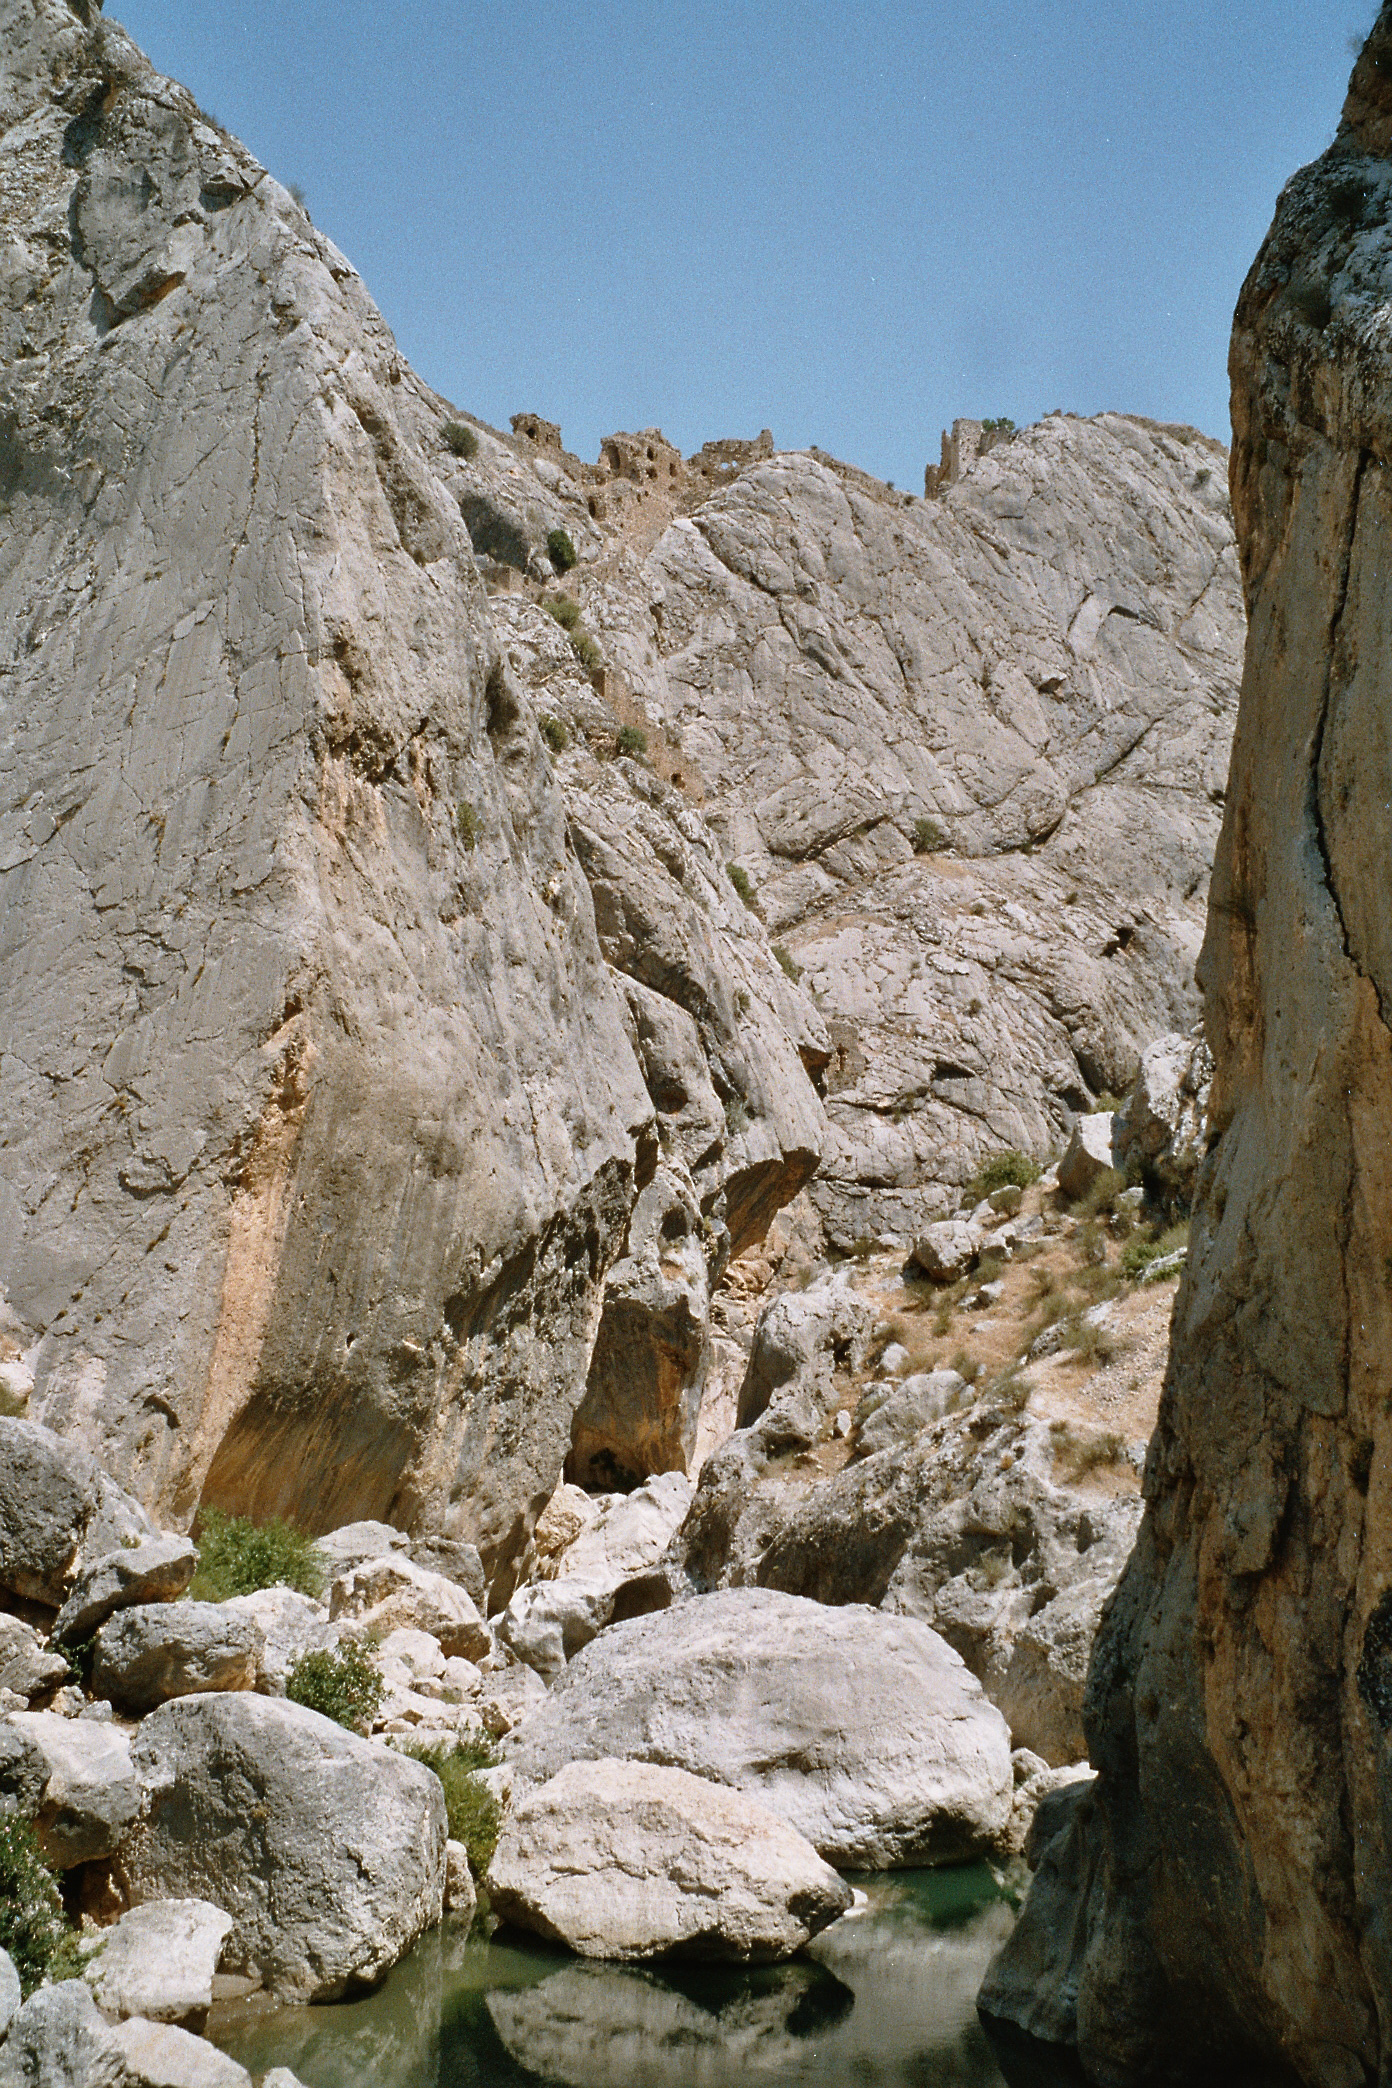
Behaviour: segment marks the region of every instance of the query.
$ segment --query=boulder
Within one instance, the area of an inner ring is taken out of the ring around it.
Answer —
[[[1004,1721],[951,1647],[918,1621],[851,1606],[837,1610],[765,1589],[738,1588],[687,1601],[669,1610],[614,1625],[572,1660],[546,1699],[509,1738],[506,1749],[519,1783],[544,1783],[571,1760],[609,1759],[662,1762],[746,1793],[779,1814],[838,1867],[871,1868],[951,1860],[993,1845],[1009,1815],[1012,1786],[1009,1735]]]
[[[677,1163],[659,1166],[639,1195],[631,1217],[625,1253],[610,1272],[605,1288],[602,1316],[583,1397],[574,1418],[565,1475],[573,1482],[602,1486],[627,1485],[656,1473],[687,1471],[695,1448],[702,1394],[710,1355],[709,1329],[710,1283],[699,1198],[687,1168]]]
[[[16,1616],[0,1615],[0,1690],[7,1690],[29,1701],[63,1683],[72,1671],[63,1655],[46,1647],[39,1632]]]
[[[492,1650],[492,1638],[484,1621],[463,1587],[439,1574],[431,1573],[396,1553],[369,1558],[336,1579],[329,1589],[329,1617],[345,1636],[377,1638],[402,1627],[422,1631],[436,1639],[445,1653],[477,1661]]]
[[[1140,1170],[1154,1199],[1175,1219],[1189,1213],[1196,1177],[1204,1155],[1214,1059],[1202,1039],[1170,1032],[1154,1040],[1142,1053],[1136,1080],[1115,1128],[1116,1165],[1124,1171]]]
[[[93,1692],[142,1714],[171,1698],[207,1690],[244,1690],[256,1687],[263,1638],[251,1617],[229,1613],[230,1605],[200,1602],[150,1604],[122,1611],[102,1626],[96,1640],[92,1674]]]
[[[628,1495],[615,1495],[605,1502],[555,1561],[555,1577],[523,1585],[494,1623],[499,1639],[548,1682],[611,1621],[623,1590],[637,1585],[657,1565],[690,1506],[694,1490],[683,1473],[660,1474]],[[642,1607],[664,1606],[671,1594],[659,1590]]]
[[[112,2088],[252,2088],[251,2077],[243,2067],[206,2040],[169,2024],[133,2017],[118,2024],[110,2033],[110,2046],[118,2064]]]
[[[974,1266],[982,1246],[982,1230],[967,1220],[955,1218],[930,1224],[915,1240],[910,1258],[912,1262],[933,1280],[944,1284],[954,1282]]]
[[[289,1671],[305,1653],[328,1650],[337,1642],[339,1634],[330,1623],[327,1604],[279,1584],[244,1596],[232,1598],[220,1605],[232,1622],[244,1624],[260,1635],[256,1687],[264,1693],[284,1697]]]
[[[68,1980],[52,1986],[42,1986],[18,2009],[0,2046],[0,2088],[124,2088],[122,2070],[112,2030],[99,2011],[86,1985],[80,1980]]]
[[[466,1591],[481,1613],[486,1613],[488,1598],[487,1580],[479,1551],[473,1544],[440,1536],[428,1536],[412,1542],[411,1556],[415,1564],[456,1583]]]
[[[154,1534],[145,1511],[108,1478],[87,1452],[37,1423],[0,1416],[0,1589],[57,1609],[62,1603],[80,1563]]]
[[[1058,1165],[1058,1185],[1064,1195],[1075,1200],[1084,1197],[1101,1175],[1116,1165],[1114,1154],[1114,1131],[1116,1119],[1112,1112],[1098,1111],[1076,1117],[1067,1148]]]
[[[22,2002],[22,1992],[18,1972],[9,1954],[0,1948],[0,2042],[2,2042],[11,2022],[19,2010]]]
[[[131,1751],[145,1790],[145,1813],[120,1850],[120,1869],[133,1902],[197,1896],[226,1909],[236,1924],[225,1950],[225,1968],[257,1973],[281,2000],[330,1999],[375,1982],[440,1915],[445,1881],[445,1812],[439,1780],[420,1764],[359,1738],[301,1706],[251,1693],[190,1696],[165,1704],[142,1722]]]
[[[222,1908],[200,1899],[171,1899],[134,1906],[102,1935],[100,1948],[85,1968],[84,1977],[104,2012],[118,2018],[139,2016],[201,2032],[212,2000],[212,1985],[233,1920]]]
[[[838,1368],[859,1369],[874,1332],[875,1311],[839,1275],[779,1295],[763,1308],[756,1323],[748,1366],[738,1396],[736,1422],[741,1430],[759,1419],[776,1395],[792,1390],[809,1393],[818,1407],[834,1403],[833,1372]]]
[[[855,1439],[851,1454],[852,1462],[910,1442],[928,1425],[960,1405],[967,1390],[966,1380],[955,1370],[942,1369],[914,1374],[892,1389],[880,1388],[880,1395],[869,1412],[864,1411],[869,1400],[862,1403],[861,1413],[856,1417]]]
[[[136,1545],[111,1551],[82,1567],[53,1626],[53,1639],[77,1642],[90,1637],[115,1611],[130,1607],[174,1601],[187,1587],[197,1567],[198,1551],[190,1539],[178,1534],[157,1534]]]
[[[324,1567],[326,1580],[331,1580],[367,1559],[391,1556],[398,1553],[410,1554],[411,1542],[407,1534],[388,1524],[367,1520],[348,1524],[317,1539],[314,1548]]]
[[[554,1577],[567,1549],[600,1512],[600,1500],[581,1488],[563,1480],[557,1486],[538,1520],[534,1534],[534,1543],[537,1562],[535,1577],[539,1579]]]
[[[140,1810],[140,1785],[126,1734],[109,1723],[64,1717],[54,1712],[23,1712],[0,1721],[0,1799],[9,1798],[23,1815],[33,1820],[40,1843],[52,1862],[62,1868],[112,1855]]]
[[[852,1892],[803,1837],[765,1806],[739,1792],[719,1789],[681,1769],[625,1760],[574,1761],[515,1805],[507,1817],[486,1879],[492,1908],[499,1919],[534,1931],[591,1958],[636,1959],[682,1956],[768,1962],[789,1956],[852,1905]]]
[[[465,1922],[471,1922],[477,1906],[477,1891],[466,1845],[450,1839],[446,1846],[446,1879],[444,1903],[445,1911],[458,1917]]]

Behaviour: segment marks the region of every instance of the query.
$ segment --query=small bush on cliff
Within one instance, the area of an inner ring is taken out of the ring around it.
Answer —
[[[465,1846],[474,1877],[483,1878],[496,1846],[502,1815],[497,1799],[476,1773],[479,1769],[497,1766],[498,1756],[486,1742],[459,1741],[452,1748],[409,1745],[404,1751],[431,1769],[441,1782],[445,1798],[449,1837]]]
[[[477,843],[479,831],[479,820],[474,806],[469,801],[461,800],[455,809],[455,827],[460,844],[465,850],[472,851]]]
[[[542,605],[545,611],[559,624],[568,631],[572,631],[579,626],[581,615],[580,605],[568,595],[561,594],[547,598]]]
[[[558,572],[567,572],[577,563],[577,555],[572,539],[563,528],[554,528],[547,535],[547,552],[553,566]]]
[[[795,984],[800,981],[802,974],[801,968],[792,957],[784,945],[776,944],[773,948],[774,957],[787,977]]]
[[[1131,1239],[1122,1250],[1121,1261],[1122,1274],[1133,1280],[1138,1279],[1157,1260],[1187,1246],[1189,1228],[1187,1222],[1159,1231],[1152,1230],[1145,1235]]]
[[[947,846],[948,837],[944,830],[931,818],[923,817],[915,820],[913,847],[916,855],[925,855],[940,852]]]
[[[445,423],[442,433],[445,444],[453,455],[469,461],[476,456],[479,446],[476,432],[465,424],[455,421]]]
[[[316,1597],[324,1587],[323,1565],[312,1538],[277,1517],[259,1525],[245,1517],[229,1516],[210,1508],[201,1514],[197,1531],[199,1566],[189,1591],[192,1599],[218,1602],[280,1584]]]
[[[962,1202],[973,1206],[1004,1186],[1011,1185],[1027,1188],[1039,1179],[1041,1170],[1037,1162],[1024,1153],[1011,1149],[992,1155],[965,1186],[962,1193]]]
[[[565,751],[569,744],[570,738],[569,730],[564,721],[553,715],[545,715],[540,722],[540,731],[545,742],[553,753],[559,754]]]
[[[738,864],[731,862],[726,865],[728,875],[733,886],[744,905],[752,911],[758,912],[757,894],[748,873]]]
[[[55,1875],[43,1855],[28,1823],[16,1817],[0,1817],[0,1948],[9,1953],[18,1974],[25,1999],[50,1975],[59,1978],[76,1975],[75,1939],[65,1919]]]
[[[591,634],[582,627],[571,633],[572,648],[576,657],[587,674],[594,674],[603,663],[603,655],[600,646]]]
[[[350,1642],[339,1648],[305,1654],[291,1669],[286,1686],[287,1698],[328,1717],[348,1729],[361,1733],[367,1730],[381,1705],[385,1684],[362,1646]]]
[[[616,743],[618,755],[639,758],[647,754],[648,742],[646,733],[639,727],[632,725],[623,725],[618,733]]]

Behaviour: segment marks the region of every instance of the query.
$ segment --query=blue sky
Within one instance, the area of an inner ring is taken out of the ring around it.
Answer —
[[[683,448],[769,426],[781,448],[815,444],[915,490],[951,417],[1121,408],[1228,434],[1226,351],[1232,305],[1285,178],[1332,137],[1351,65],[1350,38],[1371,26],[1375,0],[952,0],[943,4],[597,0],[573,7],[509,0],[441,6],[422,0],[109,0],[109,11],[282,179],[303,188],[313,217],[355,261],[415,368],[453,401],[499,426],[524,408],[561,422],[568,446],[592,460],[603,432],[655,424]]]

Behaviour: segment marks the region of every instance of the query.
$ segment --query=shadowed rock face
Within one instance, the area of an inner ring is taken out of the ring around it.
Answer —
[[[408,370],[354,270],[277,184],[114,26],[62,0],[0,0],[0,917],[0,1279],[33,1385],[31,1414],[90,1445],[107,1468],[165,1516],[189,1517],[201,1500],[326,1528],[366,1515],[476,1543],[496,1580],[556,1482],[600,1322],[606,1270],[625,1253],[633,1201],[657,1162],[657,1117],[535,717],[498,644],[442,432],[448,410]],[[823,1118],[794,1042],[783,1040],[782,1117],[767,1099],[730,1166],[725,1113],[701,1144],[703,1210],[720,1245],[724,1178],[755,1165],[769,1215],[817,1163]],[[564,519],[543,483],[531,479],[541,523]],[[726,1055],[741,1024],[727,979]]]
[[[1388,1359],[1392,1352],[1392,880],[1386,815],[1392,789],[1388,683],[1392,542],[1392,361],[1386,321],[1392,234],[1392,7],[1385,7],[1358,63],[1335,145],[1290,182],[1239,302],[1233,341],[1233,495],[1251,623],[1245,679],[1201,970],[1215,1071],[1210,1126],[1140,1540],[1094,1650],[1086,1721],[1099,1784],[1044,1862],[1019,1931],[986,1981],[984,2007],[1078,2048],[1087,2067],[1109,2082],[1193,2081],[1204,2068],[1336,2087],[1386,2077],[1392,2062],[1392,1444]]]

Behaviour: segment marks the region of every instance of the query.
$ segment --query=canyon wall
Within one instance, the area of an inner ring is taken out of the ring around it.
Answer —
[[[1356,67],[1336,142],[1283,191],[1272,229],[1240,296],[1233,339],[1232,491],[1250,620],[1245,680],[1200,972],[1215,1068],[1209,1131],[1139,1541],[1094,1650],[1086,1725],[1098,1782],[1045,1853],[1020,1926],[982,1992],[988,2013],[1077,2048],[1090,2075],[1106,2083],[1251,2079],[1344,2088],[1392,2072],[1392,934],[1389,561],[1392,557],[1392,163],[1392,7],[1385,6]]]

